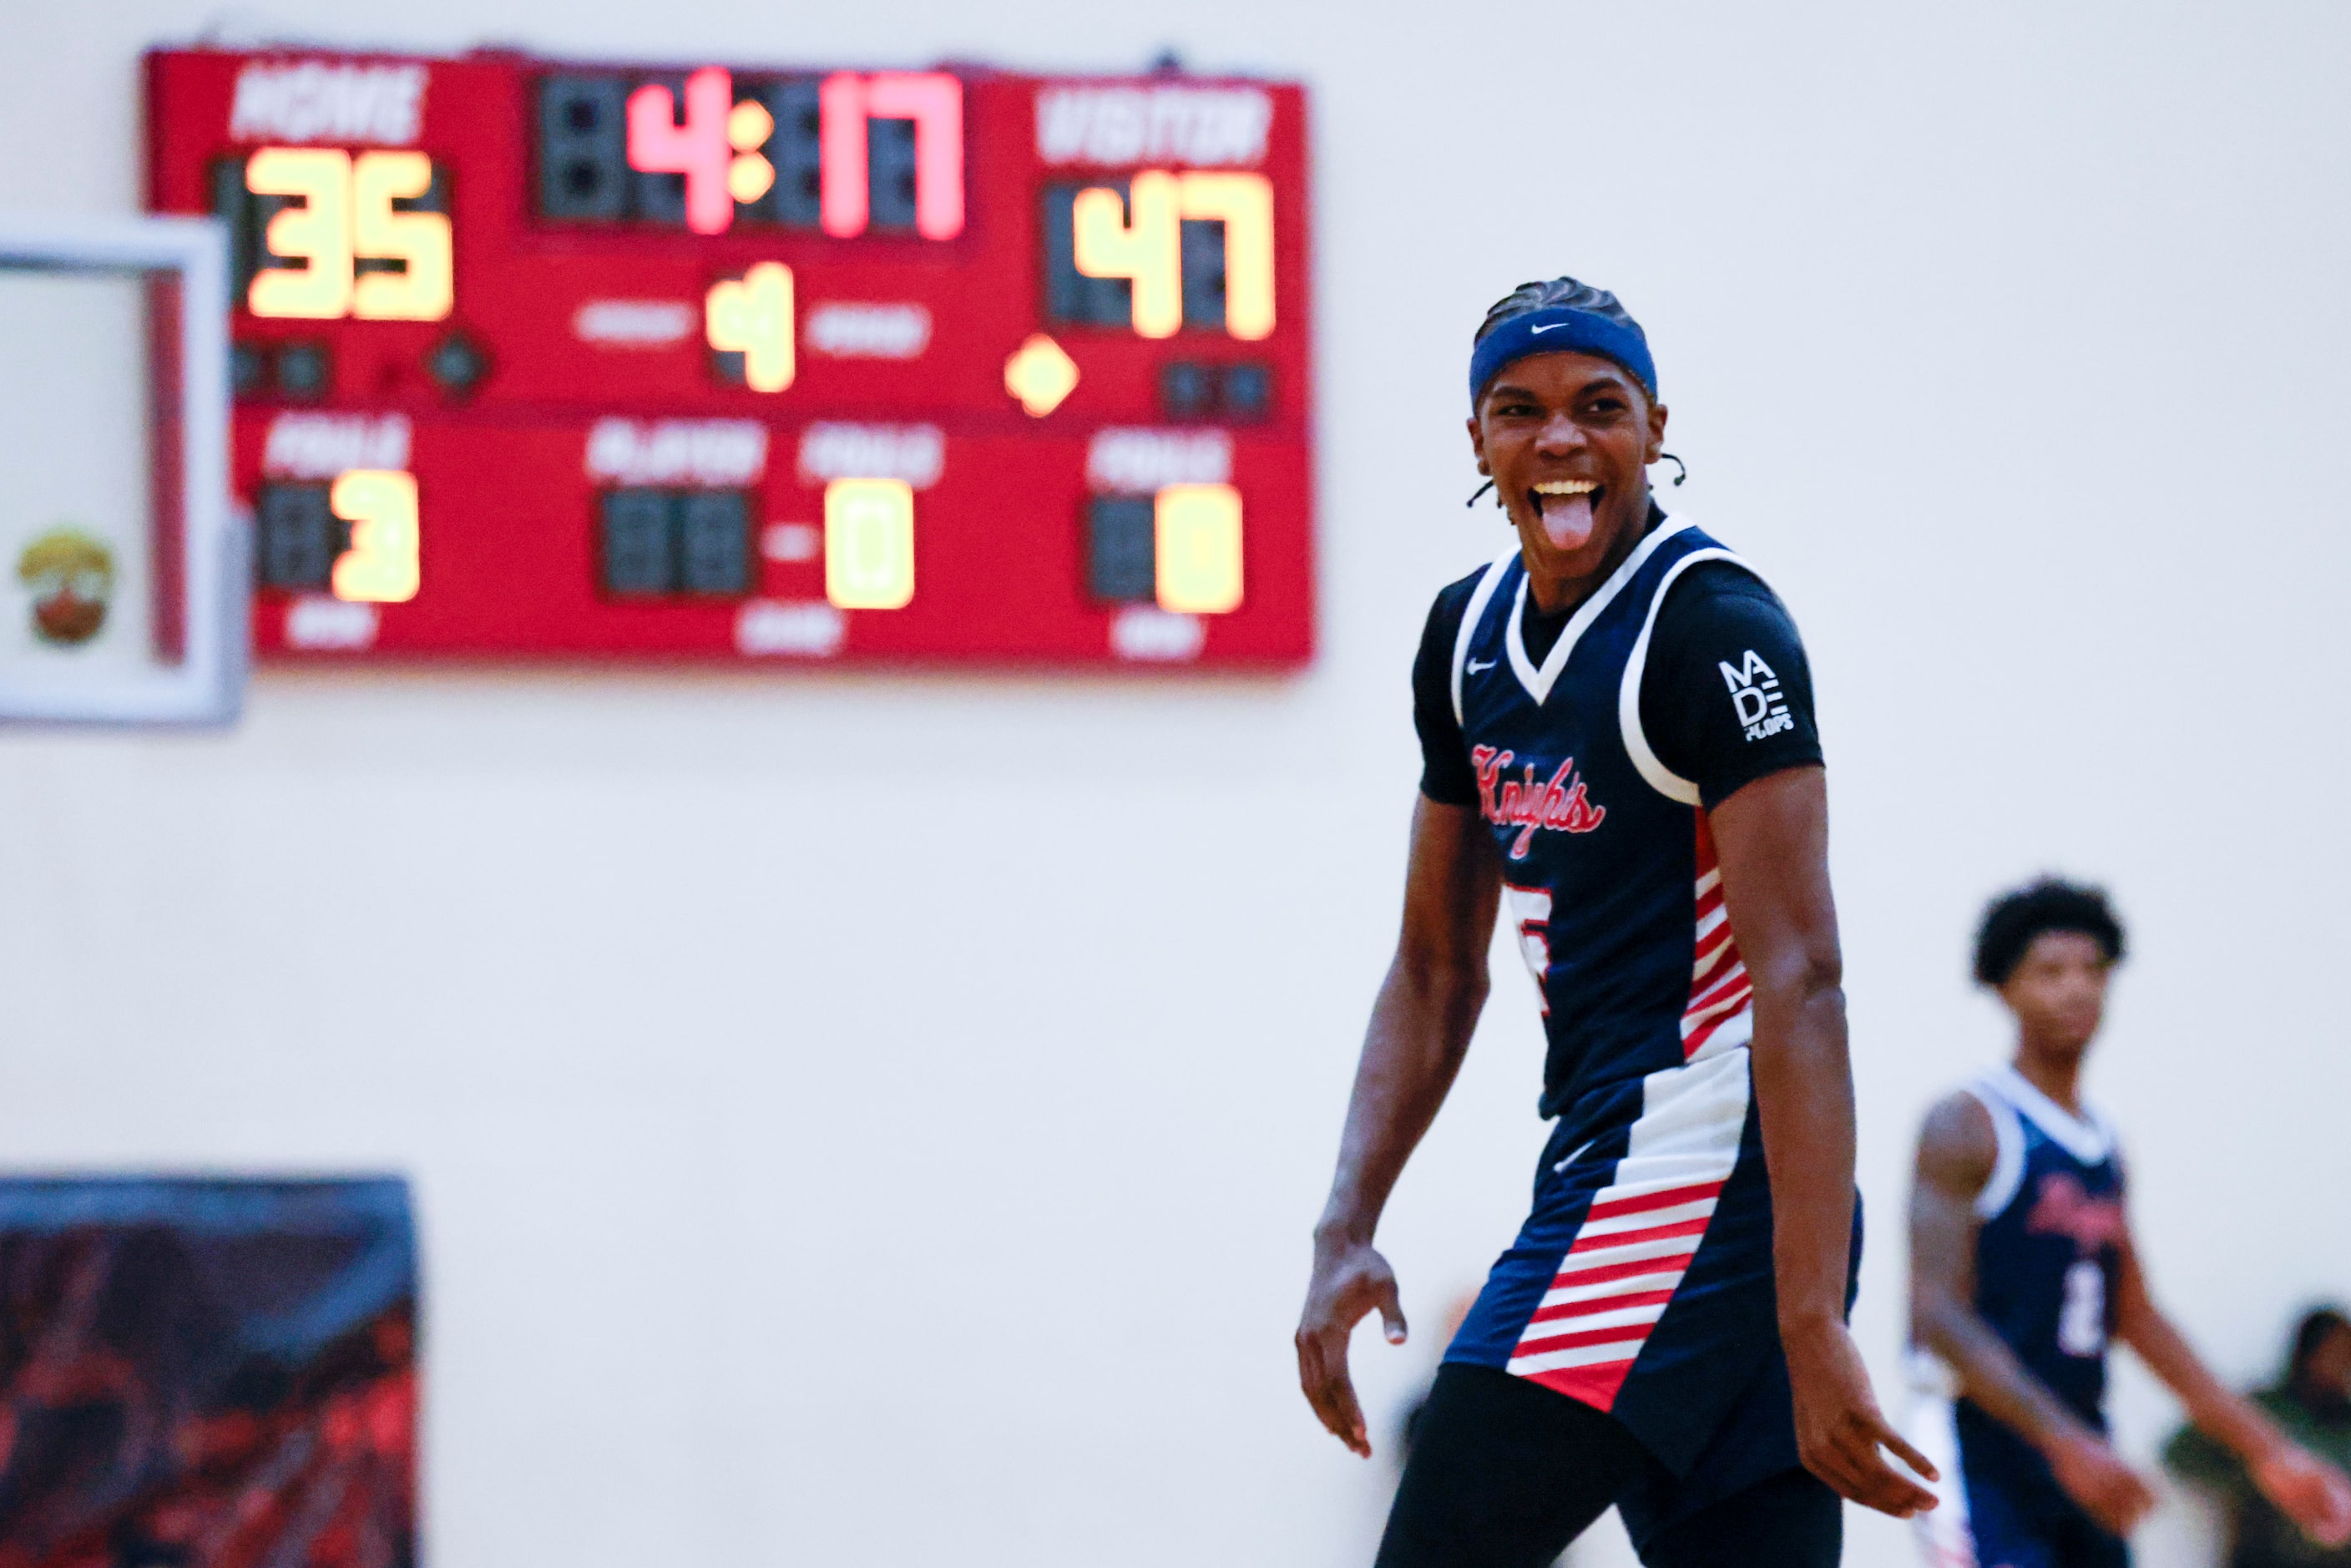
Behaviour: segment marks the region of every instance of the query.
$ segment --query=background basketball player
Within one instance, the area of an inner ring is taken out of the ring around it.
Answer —
[[[2351,1536],[2351,1482],[2286,1438],[2271,1420],[2212,1375],[2152,1301],[2133,1247],[2125,1203],[2125,1173],[2111,1126],[2079,1097],[2080,1065],[2099,1027],[2110,973],[2124,953],[2124,935],[2102,892],[2047,879],[1994,900],[1976,940],[1975,977],[1998,992],[2017,1023],[2014,1060],[1936,1105],[1921,1132],[1910,1218],[1914,1342],[1947,1372],[1957,1402],[1930,1406],[1918,1423],[1919,1445],[1942,1461],[1946,1506],[1920,1521],[1921,1540],[1938,1568],[2111,1568],[2128,1560],[2123,1538],[2154,1501],[2147,1483],[2108,1446],[2102,1406],[2108,1343],[2126,1343],[2182,1400],[2196,1426],[2241,1458],[2257,1486],[2315,1539],[2336,1543]]]

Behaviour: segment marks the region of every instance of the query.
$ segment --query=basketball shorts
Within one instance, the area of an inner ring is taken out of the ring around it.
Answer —
[[[1499,1259],[1445,1361],[1500,1371],[1607,1416],[1635,1439],[1647,1459],[1616,1499],[1635,1544],[1761,1481],[1799,1469],[1788,1378],[1777,1333],[1769,1189],[1744,1047],[1591,1092],[1557,1121],[1538,1169],[1531,1213],[1512,1246]],[[1857,1268],[1862,1232],[1856,1207],[1852,1259]]]

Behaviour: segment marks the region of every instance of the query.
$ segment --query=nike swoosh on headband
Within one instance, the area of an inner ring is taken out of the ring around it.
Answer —
[[[1524,356],[1548,351],[1550,343],[1564,344],[1567,349],[1613,360],[1637,380],[1654,399],[1657,387],[1654,359],[1637,325],[1573,307],[1559,306],[1508,319],[1474,343],[1470,357],[1469,392],[1473,409],[1494,378],[1507,365]],[[1570,329],[1562,336],[1552,336],[1562,328]]]

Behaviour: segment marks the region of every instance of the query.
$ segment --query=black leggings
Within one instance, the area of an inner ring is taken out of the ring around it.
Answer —
[[[1612,1417],[1563,1396],[1495,1369],[1448,1364],[1442,1367],[1415,1425],[1412,1447],[1376,1561],[1376,1568],[1545,1568],[1653,1463],[1635,1438]],[[1842,1508],[1834,1492],[1807,1472],[1795,1469],[1761,1481],[1666,1528],[1641,1552],[1646,1568],[1834,1568],[1842,1554]]]

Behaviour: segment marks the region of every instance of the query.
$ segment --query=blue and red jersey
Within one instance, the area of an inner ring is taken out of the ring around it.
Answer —
[[[1657,1523],[1797,1463],[1776,1333],[1770,1207],[1749,1063],[1753,991],[1730,927],[1706,815],[1707,791],[1661,757],[1644,690],[1659,616],[1679,580],[1709,567],[1757,583],[1742,561],[1686,518],[1660,517],[1622,566],[1571,614],[1539,656],[1529,642],[1529,578],[1515,552],[1486,570],[1468,593],[1454,636],[1446,689],[1479,812],[1493,835],[1517,944],[1535,979],[1548,1042],[1541,1111],[1557,1121],[1538,1175],[1532,1212],[1447,1353],[1447,1360],[1499,1367],[1615,1415],[1683,1484],[1642,1523]],[[1789,628],[1785,642],[1721,647],[1684,702],[1718,704],[1734,746],[1743,730],[1776,757],[1800,727],[1798,761],[1815,760],[1806,678],[1801,727],[1787,697],[1802,661]]]

